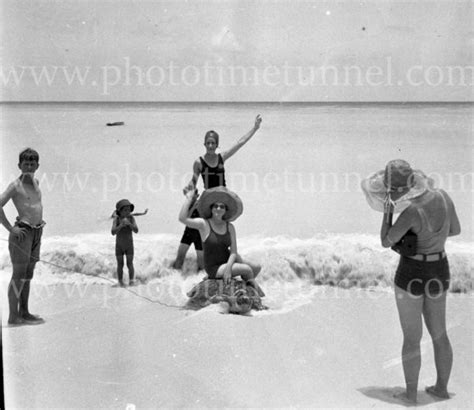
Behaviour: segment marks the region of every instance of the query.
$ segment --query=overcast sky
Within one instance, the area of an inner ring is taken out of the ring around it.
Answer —
[[[466,101],[472,98],[473,15],[471,2],[454,0],[402,1],[220,1],[60,0],[2,0],[1,5],[1,100],[66,101],[102,100],[107,101]],[[80,76],[73,78],[74,69]]]

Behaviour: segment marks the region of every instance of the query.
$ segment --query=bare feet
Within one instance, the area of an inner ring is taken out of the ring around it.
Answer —
[[[13,318],[9,318],[8,323],[9,327],[15,327],[25,325],[25,321],[20,317],[17,317]]]
[[[393,397],[400,400],[405,403],[409,405],[416,405],[417,401],[416,397],[414,398],[409,398],[407,395],[406,391],[404,391],[397,393],[393,394]]]
[[[450,399],[449,392],[448,394],[447,390],[439,390],[435,387],[437,386],[427,386],[425,389],[426,393],[427,393],[439,399]]]
[[[15,327],[27,325],[36,325],[41,324],[45,322],[44,319],[43,319],[36,315],[33,315],[28,313],[28,314],[23,315],[22,317],[10,318],[8,322],[9,327]]]
[[[27,324],[40,324],[45,322],[44,319],[37,315],[32,314],[28,312],[27,313],[23,313],[21,317],[25,322]]]

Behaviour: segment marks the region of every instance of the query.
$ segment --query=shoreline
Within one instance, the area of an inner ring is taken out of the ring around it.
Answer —
[[[398,407],[402,404],[391,396],[404,388],[400,357],[401,335],[393,295],[388,292],[344,290],[327,287],[323,292],[311,294],[303,305],[254,313],[249,317],[223,314],[225,304],[213,305],[199,311],[191,311],[152,304],[127,292],[119,292],[104,304],[104,285],[89,284],[83,298],[72,289],[72,284],[54,287],[49,298],[32,297],[33,312],[41,314],[47,322],[43,325],[12,328],[2,327],[6,408],[42,407],[101,408],[218,407],[222,408],[309,407]],[[449,332],[455,355],[455,361],[449,390],[455,394],[451,400],[438,402],[423,392],[424,386],[432,384],[435,376],[431,343],[426,331],[422,341],[423,362],[420,377],[419,404],[427,408],[472,407],[472,298],[449,294],[447,311]]]

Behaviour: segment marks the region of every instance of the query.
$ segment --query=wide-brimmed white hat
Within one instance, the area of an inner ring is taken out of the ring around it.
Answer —
[[[387,199],[389,193],[398,190],[408,190],[405,194],[394,202],[394,213],[403,211],[410,203],[410,201],[422,195],[429,189],[434,189],[434,180],[428,177],[420,170],[412,169],[410,165],[404,160],[393,160],[388,163],[385,169],[376,172],[370,175],[361,182],[361,187],[371,208],[377,211],[384,212],[384,205]]]
[[[206,219],[212,217],[212,212],[211,208],[214,203],[222,203],[226,205],[226,212],[223,219],[229,221],[233,221],[241,215],[243,211],[243,205],[241,200],[236,194],[225,187],[220,186],[206,190],[202,193],[198,201],[197,209],[201,217]]]

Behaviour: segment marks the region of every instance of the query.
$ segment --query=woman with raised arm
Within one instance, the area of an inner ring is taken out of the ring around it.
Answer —
[[[259,269],[253,269],[249,264],[243,263],[237,252],[237,244],[235,228],[231,222],[241,215],[243,209],[242,202],[238,196],[224,187],[218,187],[205,191],[201,196],[198,203],[198,212],[202,217],[193,218],[189,216],[189,209],[193,196],[193,191],[187,192],[185,201],[179,215],[179,220],[186,226],[197,230],[203,243],[203,251],[204,267],[209,279],[222,279],[226,286],[232,278],[240,276],[245,282],[247,286],[254,288],[261,297],[265,295],[254,279],[259,274]]]
[[[206,150],[204,156],[200,157],[194,162],[193,169],[193,177],[183,190],[185,195],[190,191],[195,191],[197,182],[201,174],[205,190],[220,186],[226,186],[224,162],[231,157],[250,140],[260,127],[262,120],[259,114],[256,116],[253,128],[239,139],[231,148],[220,153],[216,152],[219,146],[219,136],[216,131],[210,130],[205,134],[204,143]],[[187,252],[191,244],[194,244],[197,255],[198,269],[203,268],[203,256],[201,239],[198,231],[187,226],[181,239],[176,258],[172,266],[174,269],[181,269]],[[196,217],[200,215],[193,209],[194,201],[191,201],[191,217]]]

